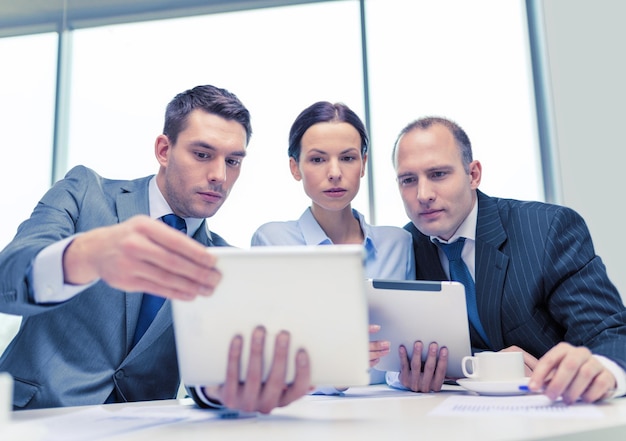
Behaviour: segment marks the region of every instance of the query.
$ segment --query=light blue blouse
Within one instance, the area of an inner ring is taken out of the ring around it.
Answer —
[[[352,208],[353,215],[359,222],[365,238],[363,244],[366,252],[365,271],[367,278],[410,280],[415,278],[415,264],[411,234],[400,227],[390,226],[373,226],[366,223],[363,215],[356,210]],[[315,219],[310,208],[307,208],[300,218],[294,221],[270,222],[259,227],[252,237],[250,245],[255,246],[312,245],[333,245],[332,241],[326,234]]]

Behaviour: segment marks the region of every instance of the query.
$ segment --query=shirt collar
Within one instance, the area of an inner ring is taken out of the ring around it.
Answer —
[[[156,182],[156,176],[153,176],[149,183],[149,196],[150,218],[157,219],[167,214],[173,213],[173,210],[172,210],[162,194]],[[204,220],[203,218],[184,218],[187,226],[187,232],[188,236],[193,236]]]
[[[315,219],[309,206],[298,220],[303,236],[306,245],[329,245],[333,243],[331,241]]]
[[[376,248],[375,243],[372,238],[372,226],[366,223],[363,215],[354,209],[352,211],[354,216],[359,220],[360,226],[362,231],[364,235],[364,246],[368,253],[372,252],[376,253]]]
[[[331,240],[326,234],[314,217],[310,206],[302,215],[298,221],[306,245],[329,245],[333,244]],[[364,235],[364,245],[366,249],[375,251],[375,246],[371,236],[371,228],[365,221],[363,215],[356,210],[352,209],[353,216],[358,220]]]

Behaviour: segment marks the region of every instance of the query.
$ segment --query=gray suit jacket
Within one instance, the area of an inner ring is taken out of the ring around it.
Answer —
[[[117,290],[100,281],[66,302],[46,305],[35,304],[29,295],[28,273],[31,263],[38,252],[50,244],[74,234],[124,221],[135,215],[149,214],[148,187],[150,176],[132,181],[109,180],[84,167],[76,167],[46,193],[28,220],[21,224],[13,241],[0,254],[0,312],[24,316],[20,330],[0,359],[0,371],[8,371],[15,378],[14,409],[103,404],[114,388],[120,401],[135,401],[174,398],[180,385],[172,323],[170,302],[166,301],[148,330],[135,347],[131,347],[142,295]],[[228,246],[220,236],[209,233],[204,221],[193,238],[208,246]]]
[[[541,203],[492,198],[478,191],[478,213],[476,237],[475,276],[478,309],[482,324],[492,345],[489,349],[477,333],[471,328],[472,346],[476,349],[499,350],[515,344],[538,358],[558,342],[565,341],[577,346],[586,346],[593,352],[610,358],[626,369],[626,309],[618,292],[607,276],[605,266],[595,252],[589,232],[583,219],[574,211],[565,207]],[[411,223],[404,227],[413,234],[417,280],[447,280],[440,262],[436,246]]]

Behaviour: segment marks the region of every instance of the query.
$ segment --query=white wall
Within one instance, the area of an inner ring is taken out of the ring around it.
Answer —
[[[623,135],[626,97],[626,27],[623,22],[626,15],[626,2],[619,0],[546,0],[542,3],[545,22],[551,90],[552,94],[563,198],[560,202],[577,210],[586,220],[591,231],[597,254],[603,258],[610,276],[626,301],[626,273],[623,269],[624,258],[619,251],[626,246],[622,198],[623,180],[626,175],[626,142]]]

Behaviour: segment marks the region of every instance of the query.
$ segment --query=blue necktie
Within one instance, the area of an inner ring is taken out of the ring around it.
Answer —
[[[153,294],[144,293],[142,297],[142,302],[133,340],[133,348],[149,327],[165,300],[164,297],[152,295]],[[182,218],[174,214],[167,214],[161,218],[166,224],[181,231],[186,233],[186,223]]]
[[[465,286],[466,294],[466,301],[469,320],[472,325],[487,345],[491,346],[489,341],[480,321],[477,306],[475,284],[468,268],[462,259],[461,255],[465,240],[462,236],[457,241],[447,244],[437,241],[437,245],[444,251],[449,261],[450,280],[461,282]]]

